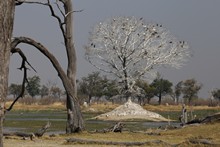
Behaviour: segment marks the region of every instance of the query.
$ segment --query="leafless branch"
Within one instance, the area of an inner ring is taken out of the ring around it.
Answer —
[[[61,9],[59,4],[58,3],[59,0],[56,0],[55,5],[56,3],[56,5],[63,17],[65,17],[65,15],[63,11]]]
[[[51,4],[50,4],[50,0],[48,0],[48,5],[47,5],[48,6],[51,12],[51,16],[53,16],[54,18],[56,18],[59,24],[59,27],[60,27],[62,34],[64,38],[67,38],[65,37],[65,31],[63,27],[64,24],[65,24],[65,22],[62,22],[61,18],[59,16],[55,14],[54,10]],[[62,12],[62,11],[61,11]],[[62,14],[63,14],[63,13]]]
[[[15,37],[12,42],[11,46],[13,47],[11,48],[15,48],[18,44],[23,43],[33,46],[41,52],[44,56],[48,58],[57,72],[59,77],[60,77],[62,81],[66,91],[68,92],[66,93],[72,93],[70,92],[71,90],[73,85],[72,85],[68,79],[68,78],[65,73],[60,64],[57,60],[54,55],[49,52],[47,48],[40,43],[30,38],[26,37]],[[77,98],[73,96],[74,100],[75,99]]]
[[[8,109],[5,110],[9,111],[13,108],[14,104],[18,101],[19,98],[23,97],[25,90],[25,84],[28,80],[27,79],[27,72],[28,68],[26,67],[25,63],[28,63],[31,68],[36,72],[36,71],[30,64],[27,60],[26,56],[24,54],[21,50],[22,49],[16,48],[12,48],[11,51],[12,55],[13,53],[17,53],[21,56],[22,60],[22,63],[20,68],[18,69],[23,70],[24,74],[23,73],[23,78],[21,91],[20,93],[13,102]]]
[[[180,41],[174,36],[165,28],[161,25],[152,23],[146,25],[143,19],[138,19],[134,17],[114,17],[98,24],[94,28],[92,32],[90,33],[88,45],[85,47],[86,51],[86,57],[89,62],[94,66],[99,69],[106,72],[112,73],[118,77],[121,77],[129,83],[130,81],[134,81],[140,78],[145,78],[152,75],[155,73],[154,69],[160,66],[171,66],[177,68],[181,67],[190,56],[189,52],[189,48],[187,42]]]
[[[15,0],[16,4],[16,5],[20,5],[24,3],[30,4],[34,4],[47,5],[47,3],[42,2],[38,1],[28,0]]]

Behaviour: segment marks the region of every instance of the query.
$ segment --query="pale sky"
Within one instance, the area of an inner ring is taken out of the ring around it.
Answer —
[[[93,71],[97,71],[84,58],[84,50],[83,46],[88,42],[88,34],[94,25],[110,17],[117,16],[134,16],[139,18],[142,17],[147,22],[152,22],[159,23],[166,27],[173,34],[180,40],[184,40],[189,43],[193,56],[185,66],[180,69],[169,68],[160,70],[161,75],[166,79],[172,81],[174,85],[179,81],[194,78],[204,85],[199,94],[200,97],[205,98],[209,97],[208,91],[216,88],[220,88],[220,70],[219,66],[220,60],[219,56],[220,54],[220,8],[219,10],[220,0],[73,0],[73,3],[75,10],[79,10],[83,9],[85,11],[78,13],[74,13],[74,38],[78,60],[78,66],[77,77],[80,78],[85,76]],[[47,47],[58,59],[65,69],[66,66],[66,55],[63,47],[61,34],[55,19],[50,16],[50,13],[48,8],[44,6],[29,4],[23,4],[23,5],[16,7],[16,11],[14,29],[14,36],[27,36],[39,41]],[[47,83],[47,81],[56,81],[60,86],[60,81],[56,72],[46,58],[42,55],[33,47],[25,45],[18,46],[24,50],[30,63],[34,66],[38,73],[37,74],[41,79],[43,84]],[[22,72],[16,69],[20,66],[20,60],[18,55],[11,56],[9,83],[20,83],[22,80]],[[35,74],[33,71],[29,71],[29,77]]]

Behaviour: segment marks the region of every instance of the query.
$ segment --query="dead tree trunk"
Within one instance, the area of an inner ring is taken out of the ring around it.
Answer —
[[[3,123],[5,108],[5,101],[7,94],[8,81],[9,67],[11,44],[12,33],[13,27],[14,18],[15,4],[14,0],[1,0],[0,3],[0,147],[4,146],[3,145]]]
[[[38,137],[41,137],[45,134],[43,133],[47,133],[46,132],[50,127],[51,125],[52,124],[48,121],[46,125],[45,125],[41,128],[35,133],[33,134]]]
[[[82,116],[78,99],[77,98],[76,79],[76,54],[75,48],[73,40],[73,14],[72,16],[73,12],[72,4],[71,0],[65,0],[67,1],[63,1],[66,17],[65,18],[65,24],[66,22],[65,29],[64,38],[66,50],[67,52],[68,61],[67,76],[72,85],[73,89],[72,88],[75,99],[67,93],[67,115],[68,121],[67,119],[66,133],[72,133],[80,131],[84,128],[83,124],[84,125]]]
[[[49,59],[58,73],[58,75],[61,79],[63,83],[67,96],[67,106],[66,104],[67,112],[67,118],[66,133],[71,133],[78,132],[84,129],[84,124],[81,111],[79,102],[77,97],[76,82],[76,54],[73,39],[73,14],[72,1],[70,0],[64,0],[56,1],[57,6],[60,13],[61,14],[57,15],[50,1],[51,0],[49,0],[45,3],[41,2],[21,1],[19,2],[24,3],[32,3],[44,5],[49,7],[52,16],[58,21],[59,27],[63,36],[68,62],[67,73],[65,73],[59,63],[53,55],[41,44],[30,38],[25,37],[21,37],[15,38],[15,40],[12,44],[12,48],[14,48],[20,43],[25,43],[31,45],[35,47]],[[63,4],[63,6],[64,10],[60,8],[59,3]]]
[[[187,109],[185,108],[185,104],[183,104],[182,107],[182,115],[180,117],[180,121],[182,124],[183,125],[184,125],[188,122],[187,117]]]

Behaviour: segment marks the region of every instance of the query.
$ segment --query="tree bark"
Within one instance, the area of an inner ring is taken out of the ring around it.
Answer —
[[[51,15],[57,19],[58,20],[61,31],[64,38],[65,47],[67,55],[68,62],[67,73],[65,73],[59,63],[53,55],[41,44],[37,42],[30,38],[25,37],[21,37],[15,38],[15,39],[12,44],[12,48],[16,47],[19,43],[24,43],[32,45],[35,47],[49,59],[58,73],[58,75],[61,79],[65,88],[67,96],[67,106],[66,104],[67,112],[67,118],[66,133],[71,133],[78,132],[84,129],[84,124],[81,111],[79,102],[77,97],[76,80],[76,54],[73,39],[73,15],[72,1],[70,0],[62,0],[59,2],[62,2],[64,7],[65,13],[62,13],[64,18],[64,21],[62,22],[61,18],[57,15],[55,13],[52,6],[49,1],[45,5],[49,6],[49,7],[51,11]],[[42,4],[44,3],[39,3]]]
[[[72,3],[71,0],[65,0],[64,3],[65,15],[66,13],[65,21],[66,25],[65,26],[65,30],[66,30],[64,35],[65,37],[64,42],[65,40],[65,45],[67,54],[68,62],[67,72],[67,76],[72,85],[73,91],[73,96],[72,96],[67,93],[67,115],[68,121],[67,119],[66,133],[72,133],[82,131],[84,128],[84,124],[80,108],[80,106],[79,102],[77,98],[76,77],[76,63],[77,63],[75,47],[74,45],[73,38],[73,13]]]
[[[14,18],[15,4],[14,0],[1,0],[0,3],[0,147],[4,146],[3,145],[3,124],[5,108],[5,101],[7,94],[8,84],[9,64],[10,58],[11,42],[13,26]]]
[[[38,49],[40,52],[48,58],[58,73],[58,75],[62,81],[63,84],[67,94],[67,113],[68,117],[67,124],[66,132],[68,133],[72,133],[82,131],[80,130],[84,129],[84,124],[78,99],[76,96],[76,88],[73,87],[76,86],[72,84],[70,78],[68,78],[66,74],[57,60],[53,54],[52,54],[48,51],[46,47],[45,47],[40,43],[30,38],[24,37],[16,37],[12,43],[12,48],[15,48],[18,44],[23,43],[31,45]]]

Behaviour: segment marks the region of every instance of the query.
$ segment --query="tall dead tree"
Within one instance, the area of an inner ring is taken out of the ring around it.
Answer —
[[[15,9],[15,5],[14,0],[1,0],[0,3],[0,147],[4,146],[3,145],[3,122],[5,110],[5,101],[7,94],[8,81],[9,65],[10,58],[11,40],[13,28],[14,14]]]
[[[115,17],[102,22],[98,23],[89,35],[89,41],[85,48],[86,50],[86,59],[93,65],[97,68],[103,71],[111,74],[120,79],[124,93],[130,93],[135,91],[134,88],[135,82],[139,79],[149,79],[149,75],[155,72],[158,67],[163,66],[167,67],[168,66],[178,68],[183,65],[190,55],[188,44],[184,41],[180,41],[175,37],[164,27],[160,24],[146,24],[143,18],[127,17]]]
[[[27,44],[33,46],[44,55],[49,59],[53,66],[56,70],[63,84],[66,91],[67,97],[66,103],[67,113],[67,118],[66,133],[71,133],[78,132],[84,129],[84,124],[82,115],[79,102],[77,97],[76,88],[76,55],[75,48],[73,40],[73,13],[74,13],[71,0],[52,0],[56,4],[51,4],[50,0],[39,1],[23,0],[17,0],[17,4],[24,4],[26,3],[43,5],[48,7],[50,11],[52,16],[57,20],[59,28],[61,31],[64,41],[65,48],[67,56],[68,64],[67,71],[65,72],[53,54],[52,55],[45,46],[31,38],[25,37],[15,37],[11,45],[11,53],[19,53],[23,60],[20,69],[23,70],[24,74],[21,94],[16,98],[12,104],[7,110],[11,110],[16,101],[23,95],[24,91],[25,84],[27,72],[26,64],[30,65],[25,55],[20,48],[17,48],[18,45],[22,43]],[[54,7],[57,7],[56,11]]]

